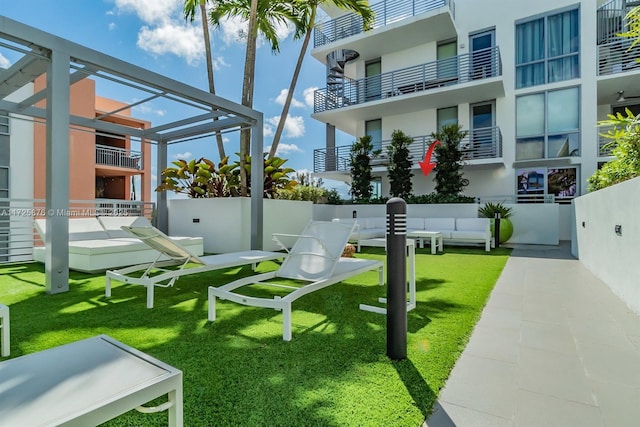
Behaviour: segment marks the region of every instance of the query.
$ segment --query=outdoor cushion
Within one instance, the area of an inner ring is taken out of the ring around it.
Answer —
[[[78,241],[98,239],[108,239],[109,236],[95,216],[88,218],[74,218],[69,220],[69,241]],[[35,226],[42,240],[45,241],[46,231],[46,219],[35,219]]]
[[[430,231],[448,231],[455,230],[455,218],[425,218],[425,230]]]
[[[465,230],[459,231],[455,230],[451,232],[451,239],[470,240],[480,240],[484,241],[486,238],[486,233],[482,231]]]
[[[407,229],[410,230],[424,230],[424,225],[425,223],[423,218],[408,218],[407,221]]]
[[[121,228],[123,226],[150,227],[151,223],[147,218],[138,216],[100,216],[98,220],[110,238],[131,238],[130,234]]]
[[[456,218],[456,230],[471,230],[480,231],[489,230],[489,218]]]

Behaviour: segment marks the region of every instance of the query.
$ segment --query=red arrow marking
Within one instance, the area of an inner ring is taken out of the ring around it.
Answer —
[[[434,151],[436,145],[441,145],[441,142],[439,140],[435,140],[435,141],[431,143],[426,153],[425,154],[424,161],[418,161],[418,163],[423,172],[423,173],[427,177],[436,165],[436,163],[431,163],[431,158]]]

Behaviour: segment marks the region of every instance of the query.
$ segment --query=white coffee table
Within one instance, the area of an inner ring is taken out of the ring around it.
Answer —
[[[416,306],[416,290],[415,267],[415,240],[407,238],[406,241],[406,245],[408,256],[408,267],[409,273],[408,288],[409,298],[407,302],[407,311],[413,310]],[[364,239],[359,241],[361,246],[378,247],[386,247],[386,238],[374,238],[372,239]],[[386,314],[386,308],[377,307],[364,304],[360,304],[360,309],[382,314]],[[386,304],[386,298],[378,298],[379,302]]]
[[[168,426],[181,427],[183,423],[183,403],[182,372],[150,356],[105,335],[94,337],[5,361],[0,364],[0,426],[95,426],[133,409],[148,413],[168,410]],[[168,401],[154,408],[140,406],[163,395],[168,395]]]
[[[441,253],[443,250],[443,238],[441,232],[429,231],[415,230],[407,233],[407,237],[411,238],[415,238],[418,242],[418,247],[424,248],[424,243],[427,238],[431,239],[430,240],[431,254],[435,254],[438,249]]]

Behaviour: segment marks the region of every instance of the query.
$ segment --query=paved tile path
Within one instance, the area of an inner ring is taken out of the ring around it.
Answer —
[[[429,427],[470,426],[498,427],[503,426],[562,426],[607,426],[640,427],[640,316],[635,314],[577,260],[571,256],[567,244],[559,247],[535,248],[518,247],[514,249],[466,348],[452,371],[433,414],[424,425]]]

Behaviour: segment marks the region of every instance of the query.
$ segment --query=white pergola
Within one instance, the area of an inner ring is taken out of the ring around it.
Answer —
[[[0,48],[8,49],[20,57],[7,69],[0,69],[0,109],[12,114],[30,117],[46,124],[46,212],[65,212],[69,210],[69,148],[70,128],[92,129],[97,132],[127,135],[157,146],[157,171],[162,171],[167,165],[167,145],[210,136],[216,133],[251,129],[251,155],[253,159],[261,159],[263,155],[263,118],[262,113],[188,85],[10,19],[0,15]],[[146,103],[177,103],[186,113],[180,117],[173,117],[148,129],[134,128],[108,121],[108,116],[117,114],[122,108],[94,118],[81,117],[70,114],[70,85],[89,77],[101,81],[108,85],[121,85],[137,94],[127,108],[141,106]],[[64,215],[46,215],[46,292],[51,293],[67,292],[69,275],[68,235],[69,217]],[[252,182],[251,203],[251,249],[262,249],[263,219],[263,180],[255,178]],[[18,101],[6,99],[42,74],[46,74],[46,88]],[[160,192],[157,197],[158,227],[166,232],[168,226],[167,197],[165,192]],[[251,176],[258,177],[263,176],[263,162],[254,160],[251,164]],[[46,99],[46,108],[36,107],[35,104]]]

